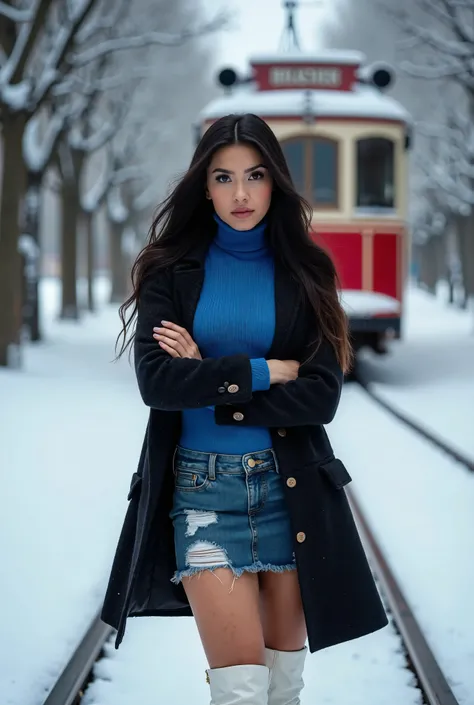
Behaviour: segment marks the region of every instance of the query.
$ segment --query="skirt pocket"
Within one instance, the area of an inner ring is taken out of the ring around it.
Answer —
[[[205,490],[209,485],[210,482],[207,470],[199,468],[194,468],[188,463],[181,463],[178,459],[175,463],[173,472],[175,477],[175,489],[178,491],[196,492]]]

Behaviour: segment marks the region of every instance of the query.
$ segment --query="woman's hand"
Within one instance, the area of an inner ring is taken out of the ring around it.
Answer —
[[[295,360],[282,360],[274,359],[272,360],[267,360],[270,374],[270,384],[283,383],[297,379],[300,363]]]
[[[192,358],[202,360],[198,347],[186,330],[176,324],[166,321],[161,321],[163,327],[157,327],[153,328],[153,336],[159,343],[161,347],[173,357]]]

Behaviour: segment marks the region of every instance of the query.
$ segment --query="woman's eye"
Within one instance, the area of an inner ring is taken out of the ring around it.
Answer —
[[[221,174],[216,177],[216,181],[220,183],[227,183],[227,181],[223,181],[229,179],[229,176],[225,174]]]
[[[264,177],[264,173],[260,171],[252,172],[250,178],[254,177],[256,180],[260,179]]]

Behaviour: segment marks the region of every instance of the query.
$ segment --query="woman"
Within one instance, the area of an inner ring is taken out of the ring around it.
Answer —
[[[342,488],[351,479],[343,464],[335,458],[323,426],[334,418],[350,356],[346,319],[338,298],[335,269],[328,255],[309,239],[310,208],[295,191],[281,148],[270,128],[257,115],[227,116],[212,124],[201,139],[188,170],[164,204],[152,226],[148,245],[140,252],[133,269],[134,292],[121,309],[124,338],[120,354],[126,349],[125,337],[135,313],[134,358],[140,393],[151,411],[138,469],[132,477],[129,506],[115,558],[101,617],[118,629],[116,648],[123,637],[127,615],[194,615],[209,665],[207,676],[214,705],[237,703],[280,705],[298,704],[308,640],[310,652],[369,633],[388,623]],[[132,315],[125,321],[125,311],[133,305]]]

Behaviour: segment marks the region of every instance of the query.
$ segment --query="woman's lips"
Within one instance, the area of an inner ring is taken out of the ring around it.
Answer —
[[[254,211],[249,209],[245,209],[247,210],[241,210],[231,211],[232,215],[238,218],[244,218],[248,217],[253,214]]]

